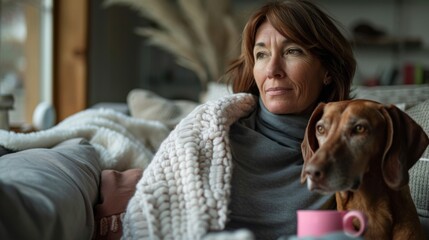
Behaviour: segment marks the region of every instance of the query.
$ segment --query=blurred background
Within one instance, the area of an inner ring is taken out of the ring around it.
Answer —
[[[50,104],[56,113],[56,122],[74,113],[99,103],[124,103],[130,91],[137,88],[148,89],[166,98],[200,101],[201,93],[207,90],[210,84],[218,80],[229,61],[237,55],[239,50],[239,37],[245,21],[251,12],[266,1],[258,0],[188,0],[1,0],[0,13],[0,96],[13,96],[13,107],[3,107],[9,112],[10,124],[20,126],[31,125],[35,109],[42,103]],[[429,0],[315,0],[314,2],[328,12],[342,24],[342,29],[353,44],[358,64],[354,84],[366,86],[429,84],[429,33],[427,26],[429,22]]]

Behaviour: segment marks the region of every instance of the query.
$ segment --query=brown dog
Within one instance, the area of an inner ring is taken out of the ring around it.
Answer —
[[[314,111],[309,121],[302,147],[304,162],[301,178],[303,184],[307,179],[307,185],[310,190],[325,193],[336,193],[337,210],[349,210],[354,209],[363,211],[368,219],[368,227],[364,237],[368,239],[423,239],[423,234],[415,206],[411,197],[408,185],[409,176],[408,171],[421,156],[429,143],[429,139],[420,126],[405,113],[394,106],[385,106],[379,103],[367,100],[350,100],[319,105]]]

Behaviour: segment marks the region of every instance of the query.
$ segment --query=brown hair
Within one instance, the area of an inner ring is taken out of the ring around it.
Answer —
[[[232,85],[233,93],[244,92],[260,95],[254,79],[253,72],[254,61],[253,54],[253,50],[255,42],[255,37],[257,30],[262,23],[269,21],[277,31],[286,37],[307,49],[319,59],[324,67],[329,73],[331,77],[331,83],[325,86],[321,93],[320,100],[325,102],[349,99],[351,84],[356,67],[356,63],[351,46],[347,39],[343,36],[336,26],[337,22],[315,5],[307,0],[289,0],[285,1],[277,1],[268,3],[263,6],[252,15],[246,24],[242,34],[242,38],[241,55],[234,61],[231,64],[225,75],[227,81]]]

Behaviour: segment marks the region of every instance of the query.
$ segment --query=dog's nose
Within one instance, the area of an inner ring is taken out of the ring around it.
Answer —
[[[320,168],[314,165],[308,165],[305,170],[305,172],[310,179],[314,182],[319,182],[323,180],[325,176],[324,171]]]

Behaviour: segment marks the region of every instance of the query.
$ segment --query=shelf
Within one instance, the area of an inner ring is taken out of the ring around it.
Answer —
[[[350,40],[354,47],[361,49],[361,48],[376,49],[399,50],[403,49],[410,50],[424,50],[423,45],[421,38],[413,37],[398,38],[396,37],[377,37],[379,38],[365,39],[361,38],[361,39],[355,38],[357,39]]]

